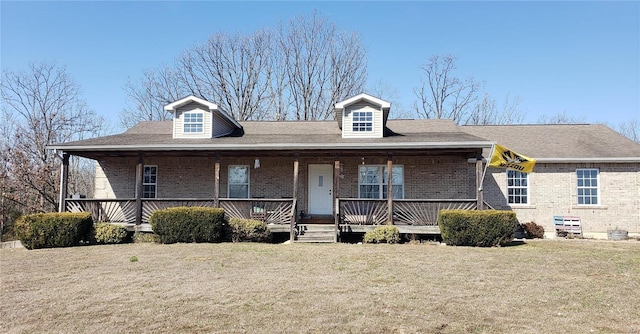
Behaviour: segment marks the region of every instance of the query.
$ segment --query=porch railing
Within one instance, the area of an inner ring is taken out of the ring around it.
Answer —
[[[127,199],[66,199],[66,211],[71,212],[90,212],[94,221],[117,223],[131,224],[135,223],[136,217],[136,199],[129,198]]]
[[[291,224],[294,213],[294,199],[219,199],[219,206],[223,208],[228,217],[262,220],[269,224]],[[125,199],[66,199],[66,212],[89,212],[95,221],[116,223],[135,224],[136,218],[136,199],[129,198]],[[212,199],[192,198],[158,198],[154,199],[142,199],[142,223],[148,223],[151,216],[155,211],[173,207],[185,206],[190,207],[198,206],[205,207],[215,207],[215,203]]]
[[[393,224],[398,225],[429,226],[437,226],[438,214],[440,210],[447,209],[477,210],[477,199],[393,199]],[[339,223],[342,224],[365,225],[379,225],[387,223],[387,215],[388,205],[386,199],[359,199],[346,198],[337,200]]]

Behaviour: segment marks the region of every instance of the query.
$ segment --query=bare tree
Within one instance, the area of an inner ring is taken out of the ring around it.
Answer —
[[[483,95],[482,99],[475,104],[469,115],[464,122],[465,125],[492,125],[515,124],[523,123],[525,114],[519,107],[521,102],[520,97],[511,98],[509,95],[505,96],[504,102],[501,107],[497,105],[496,101],[486,91]]]
[[[425,76],[422,80],[421,86],[413,89],[418,100],[413,104],[417,114],[424,118],[431,119],[453,119],[457,124],[465,119],[470,109],[477,98],[477,92],[479,88],[479,84],[474,81],[472,77],[462,80],[456,77],[454,73],[456,69],[456,57],[449,55],[439,56],[437,55],[430,58],[429,63],[421,68]]]
[[[191,50],[187,50],[178,60],[178,67],[182,69],[184,85],[194,94],[218,103],[237,120],[259,119],[264,117],[264,104],[268,96],[271,71],[270,64],[273,42],[273,34],[266,30],[261,30],[247,36],[237,35],[232,36],[222,33],[213,34],[206,43]]]
[[[157,69],[144,70],[142,78],[137,82],[133,82],[130,78],[124,88],[128,98],[127,107],[120,112],[120,123],[122,127],[129,128],[141,121],[158,121],[171,119],[172,115],[164,110],[164,105],[177,100],[189,94],[180,82],[178,74],[169,67],[165,66]]]
[[[584,118],[578,118],[568,115],[565,110],[562,112],[551,116],[544,114],[539,118],[537,122],[541,124],[577,124],[586,122]]]
[[[384,80],[378,80],[371,85],[367,88],[367,92],[375,96],[391,103],[392,108],[389,117],[398,119],[405,118],[413,118],[415,114],[404,106],[401,101],[398,90],[386,81]]]
[[[636,119],[628,122],[624,122],[619,125],[618,130],[619,132],[628,138],[637,143],[640,143],[640,122]]]
[[[286,26],[281,27],[279,45],[284,56],[292,105],[296,120],[323,120],[332,116],[333,105],[337,102],[355,94],[360,93],[366,80],[366,60],[365,53],[358,36],[353,33],[342,32],[338,31],[335,25],[314,12],[311,16],[301,16],[291,19]]]
[[[188,49],[177,57],[171,69],[146,71],[141,82],[129,83],[126,88],[131,105],[121,116],[123,125],[130,126],[141,120],[160,119],[168,116],[161,113],[161,105],[168,103],[166,97],[172,97],[168,91],[181,92],[180,97],[192,94],[216,103],[238,120],[284,119],[317,120],[329,118],[336,102],[361,92],[366,80],[366,57],[360,38],[354,33],[338,31],[335,25],[314,12],[310,17],[302,16],[292,19],[286,24],[281,24],[277,34],[268,28],[247,35],[220,33],[213,34],[206,42]]]
[[[4,71],[1,85],[2,111],[3,122],[12,124],[5,135],[11,140],[6,144],[7,148],[4,158],[6,164],[7,178],[11,181],[10,192],[5,195],[12,201],[19,204],[25,212],[56,210],[58,199],[60,159],[55,153],[48,151],[46,147],[50,144],[84,139],[98,132],[103,122],[87,106],[81,95],[80,88],[66,72],[66,68],[53,64],[37,63],[29,65],[29,72]]]

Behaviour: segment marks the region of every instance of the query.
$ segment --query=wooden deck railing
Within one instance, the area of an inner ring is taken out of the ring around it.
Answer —
[[[84,198],[80,199],[66,199],[66,211],[71,212],[87,212],[91,213],[93,220],[97,222],[105,222],[131,224],[135,223],[136,217],[136,199],[129,198],[127,199],[89,199]]]
[[[398,225],[429,226],[437,226],[438,214],[440,210],[447,209],[477,210],[477,199],[395,199],[393,202],[393,224]],[[388,207],[387,200],[379,199],[359,199],[345,198],[337,200],[337,208],[339,224],[366,225],[379,225],[387,223],[387,213]]]
[[[224,208],[228,217],[262,220],[269,224],[290,224],[294,214],[294,199],[219,199],[220,207]],[[136,220],[136,199],[129,198],[125,199],[70,199],[66,200],[66,211],[73,212],[91,212],[94,221],[130,224],[134,224]],[[148,223],[152,214],[156,211],[168,208],[184,206],[191,207],[197,206],[204,207],[215,207],[215,203],[212,199],[192,198],[157,198],[155,199],[141,199],[142,215],[141,222]]]

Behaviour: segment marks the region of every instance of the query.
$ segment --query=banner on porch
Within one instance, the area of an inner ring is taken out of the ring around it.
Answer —
[[[536,160],[531,158],[515,152],[501,145],[495,144],[493,149],[489,166],[493,167],[497,167],[511,169],[525,173],[529,173],[533,171],[536,161]]]

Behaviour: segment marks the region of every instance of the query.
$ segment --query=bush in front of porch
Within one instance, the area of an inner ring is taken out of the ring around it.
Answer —
[[[165,244],[181,242],[219,242],[223,241],[225,225],[227,224],[224,210],[220,208],[198,207],[175,207],[154,212],[150,218],[150,223],[153,230],[160,240],[160,242]]]
[[[272,239],[272,235],[266,223],[262,221],[236,218],[229,218],[229,228],[227,232],[228,236],[226,237],[233,242],[270,242]]]
[[[504,246],[513,240],[515,236],[515,231],[517,224],[516,214],[511,211],[488,210],[480,211],[458,210],[441,210],[439,214],[438,223],[443,241],[448,245],[465,246],[491,247],[500,245]]]
[[[102,244],[115,244],[122,243],[128,240],[129,235],[128,234],[127,229],[123,226],[107,223],[102,222],[94,224],[93,229],[93,234],[95,243]]]
[[[17,236],[25,248],[32,249],[60,247],[69,247],[78,245],[82,242],[88,242],[91,237],[93,221],[90,213],[48,213],[32,214],[21,216],[15,223],[15,229]]]
[[[394,244],[400,242],[400,235],[399,230],[396,226],[392,225],[385,225],[376,227],[373,231],[366,232],[363,239],[364,243],[385,243]]]

